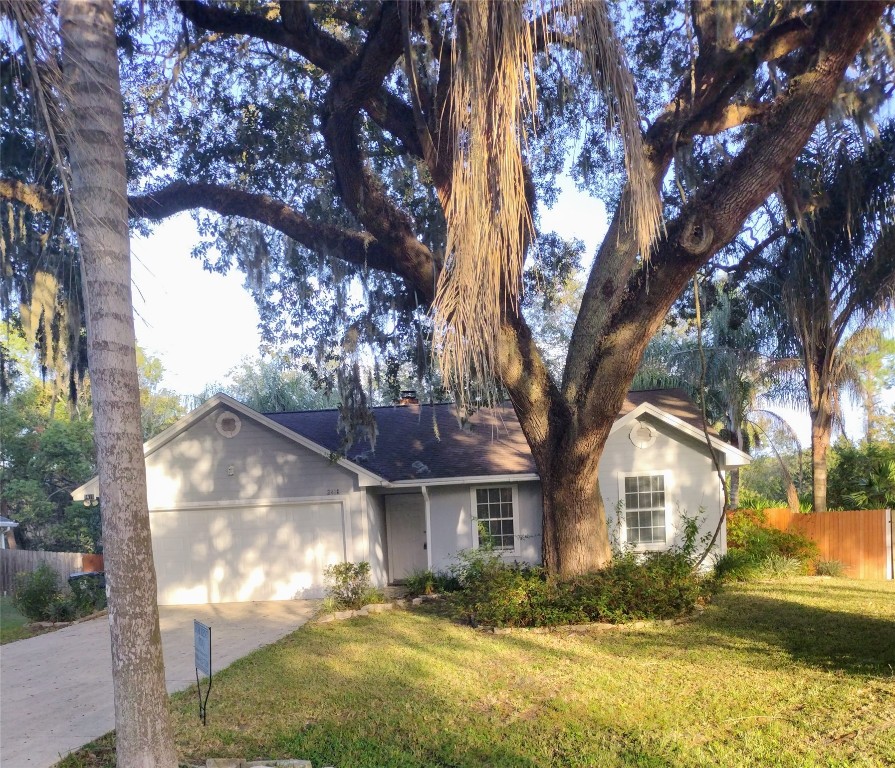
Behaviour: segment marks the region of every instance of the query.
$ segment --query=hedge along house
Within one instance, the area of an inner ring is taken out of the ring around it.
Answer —
[[[510,406],[479,410],[461,426],[452,405],[404,405],[374,409],[379,433],[374,448],[363,442],[340,457],[336,410],[261,414],[220,393],[145,444],[149,507],[160,605],[293,599],[323,595],[325,566],[341,561],[369,561],[376,585],[397,582],[416,570],[449,568],[459,551],[479,546],[482,531],[508,561],[540,562],[542,510],[539,479],[526,442]],[[701,425],[701,414],[681,390],[632,391],[616,421],[599,469],[610,529],[620,543],[641,551],[666,549],[681,542],[683,514],[700,515],[701,532],[710,536],[721,516],[724,495]],[[709,439],[722,471],[748,463],[749,457],[712,433]],[[76,500],[103,494],[96,477],[74,492]]]

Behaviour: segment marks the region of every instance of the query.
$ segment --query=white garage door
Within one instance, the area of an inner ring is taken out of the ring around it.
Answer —
[[[150,516],[155,564],[158,580],[159,605],[177,605],[321,597],[324,591],[323,570],[327,565],[345,561],[345,533],[341,502],[248,507],[187,509],[152,512]]]

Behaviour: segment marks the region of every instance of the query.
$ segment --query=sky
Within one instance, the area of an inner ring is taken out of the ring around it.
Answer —
[[[166,369],[162,385],[184,395],[197,395],[212,383],[226,381],[228,372],[244,358],[258,358],[261,343],[258,328],[259,316],[254,302],[245,287],[243,274],[235,269],[224,275],[204,270],[200,261],[191,257],[192,248],[199,242],[200,237],[189,214],[184,213],[165,221],[148,237],[135,236],[132,242],[132,262],[136,335],[138,343],[145,351],[159,358]],[[571,179],[563,179],[559,200],[552,210],[541,210],[541,226],[544,231],[553,230],[566,237],[576,237],[585,243],[587,255],[594,253],[607,228],[606,210],[602,202],[577,189]],[[793,426],[804,445],[810,444],[810,421],[806,412],[774,407],[776,411]],[[863,430],[861,413],[852,407],[846,417],[846,433],[854,440]],[[895,392],[889,391],[887,404],[895,403]]]

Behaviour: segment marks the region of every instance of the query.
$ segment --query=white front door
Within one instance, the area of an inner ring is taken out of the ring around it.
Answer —
[[[389,580],[393,582],[403,579],[415,572],[426,570],[428,566],[428,558],[426,549],[425,504],[422,494],[389,495],[385,497],[388,559],[389,563]]]

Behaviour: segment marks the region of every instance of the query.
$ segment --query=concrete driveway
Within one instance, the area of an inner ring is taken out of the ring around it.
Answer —
[[[7,644],[0,648],[0,764],[4,768],[49,768],[65,754],[114,729],[110,640],[107,618],[99,618],[40,636]],[[302,626],[316,610],[316,601],[280,601],[191,606],[160,607],[160,621],[168,692],[173,692],[195,685],[193,619],[197,619],[212,628],[212,660],[214,673],[255,649],[271,643]]]

